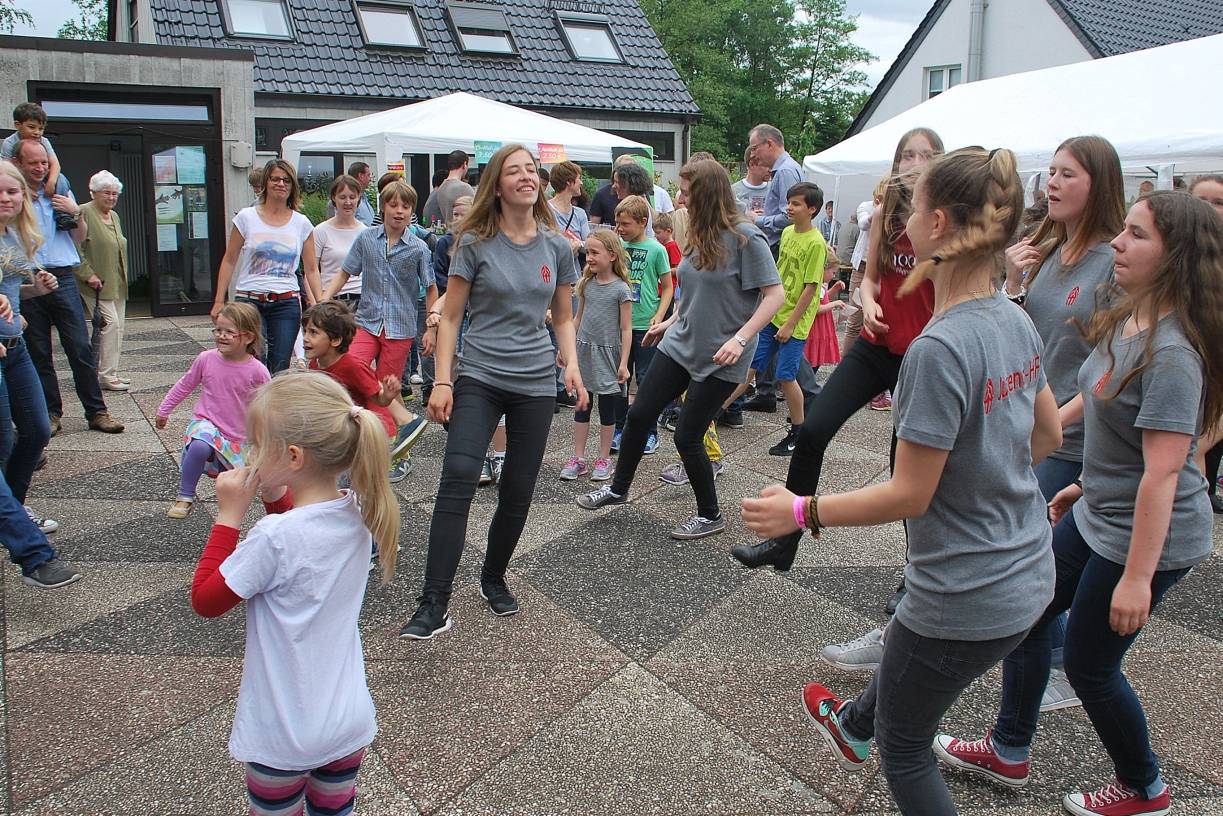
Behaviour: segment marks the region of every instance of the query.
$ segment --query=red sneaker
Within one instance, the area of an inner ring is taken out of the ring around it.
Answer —
[[[892,399],[889,391],[884,391],[871,400],[869,404],[869,409],[877,411],[887,411],[892,409]]]
[[[1030,762],[1006,762],[999,757],[992,745],[990,733],[982,739],[970,742],[942,734],[936,736],[932,749],[941,760],[955,768],[986,777],[993,781],[1010,788],[1022,788],[1029,782]]]
[[[1063,798],[1063,806],[1066,811],[1077,816],[1164,816],[1171,812],[1170,789],[1165,785],[1163,792],[1155,799],[1146,799],[1138,792],[1126,786],[1118,780],[1095,791],[1069,794]]]
[[[815,725],[831,749],[838,764],[844,769],[851,772],[859,770],[864,766],[869,755],[869,744],[849,740],[842,732],[837,715],[848,702],[838,698],[820,684],[812,682],[804,687],[802,695],[804,709],[808,717]]]

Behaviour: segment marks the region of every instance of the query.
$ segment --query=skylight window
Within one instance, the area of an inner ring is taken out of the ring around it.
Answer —
[[[575,59],[585,61],[614,62],[623,62],[623,58],[619,50],[607,18],[595,15],[558,16],[559,25],[571,53]]]
[[[231,35],[289,39],[293,36],[291,24],[287,10],[282,0],[226,0],[223,4],[228,29]]]
[[[425,45],[418,21],[412,8],[408,6],[359,2],[356,5],[358,18],[365,42],[370,45],[376,45],[423,49]]]
[[[518,49],[506,17],[502,9],[495,6],[466,3],[449,3],[446,8],[462,51],[470,53],[502,55],[517,55]]]

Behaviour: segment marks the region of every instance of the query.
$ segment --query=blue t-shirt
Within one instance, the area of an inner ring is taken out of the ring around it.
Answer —
[[[0,237],[0,293],[8,297],[12,308],[12,317],[8,320],[0,319],[0,339],[11,339],[22,335],[20,319],[20,284],[31,282],[25,277],[33,269],[19,238],[14,230],[8,227]]]
[[[80,256],[76,245],[68,231],[56,230],[53,210],[50,198],[39,188],[32,202],[38,227],[44,239],[44,243],[35,256],[37,263],[46,268],[76,267],[80,265]],[[57,193],[75,199],[65,178],[61,175],[57,183]]]

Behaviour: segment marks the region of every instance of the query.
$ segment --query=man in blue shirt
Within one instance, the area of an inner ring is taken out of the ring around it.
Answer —
[[[792,222],[786,214],[787,196],[789,189],[803,180],[801,168],[784,148],[784,138],[780,130],[770,124],[761,124],[750,130],[748,149],[759,161],[770,168],[771,176],[766,191],[763,209],[749,213],[766,238],[775,259],[778,255],[782,230]]]
[[[85,239],[86,225],[64,177],[60,177],[56,195],[48,197],[42,188],[50,168],[46,149],[34,140],[21,140],[13,156],[33,195],[33,210],[44,241],[36,256],[36,262],[58,279],[59,287],[51,293],[27,300],[22,305],[27,324],[24,336],[43,387],[53,435],[60,430],[63,405],[52,356],[51,328],[55,326],[72,371],[75,388],[91,429],[107,433],[121,433],[125,427],[111,417],[104,402],[80,294],[75,283],[75,271],[81,262],[76,246]],[[75,218],[76,227],[69,230],[56,229],[56,213]]]

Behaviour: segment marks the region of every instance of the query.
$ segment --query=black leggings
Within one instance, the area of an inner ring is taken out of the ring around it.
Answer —
[[[574,421],[578,423],[589,423],[594,403],[597,399],[600,426],[615,426],[620,403],[623,398],[620,393],[610,394],[590,395],[591,403],[584,411],[575,411]]]
[[[817,492],[825,450],[836,434],[850,418],[880,392],[895,387],[903,357],[859,337],[835,369],[811,407],[802,426],[789,467],[786,488],[799,495],[811,495]],[[896,443],[893,431],[889,460],[893,465]]]
[[[704,434],[723,403],[737,387],[737,383],[710,377],[702,382],[692,381],[688,371],[664,353],[656,354],[629,410],[622,436],[612,488],[618,495],[626,495],[642,457],[649,433],[662,409],[687,391],[687,395],[681,405],[674,435],[675,444],[696,498],[698,515],[708,519],[717,519],[720,515],[711,464],[704,446]]]
[[[504,413],[507,438],[506,454],[498,489],[498,505],[489,527],[487,548],[481,580],[502,579],[523,530],[545,452],[556,397],[527,396],[502,390],[469,377],[460,377],[454,384],[454,401],[439,486],[430,528],[423,594],[447,602],[466,538],[468,516],[488,446],[499,419]]]
[[[1220,442],[1207,452],[1205,457],[1206,471],[1206,477],[1209,483],[1208,490],[1209,495],[1214,496],[1217,491],[1221,460],[1223,457],[1223,442]]]

